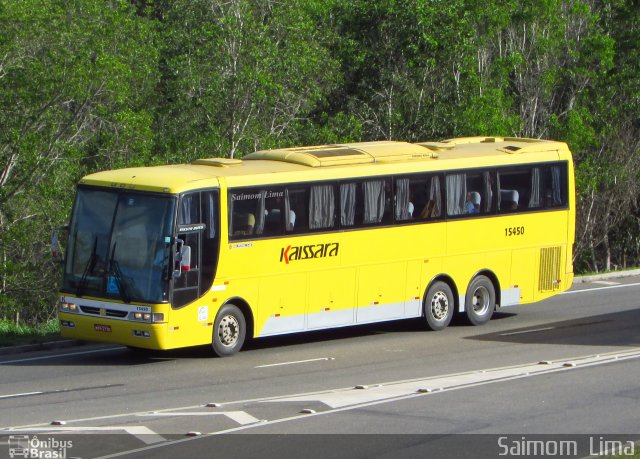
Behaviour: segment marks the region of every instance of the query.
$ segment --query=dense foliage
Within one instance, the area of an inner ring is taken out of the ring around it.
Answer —
[[[210,156],[239,157],[256,149],[305,144],[384,139],[416,141],[470,135],[500,135],[550,138],[567,141],[575,155],[579,193],[576,251],[576,269],[595,271],[640,264],[640,223],[638,205],[640,158],[640,3],[636,0],[483,0],[405,0],[0,0],[0,317],[43,322],[53,314],[60,269],[48,255],[51,228],[67,223],[76,181],[87,172],[127,166],[183,162]]]

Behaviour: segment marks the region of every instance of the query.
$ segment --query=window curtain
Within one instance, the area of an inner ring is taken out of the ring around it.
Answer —
[[[551,198],[552,198],[552,206],[558,206],[562,205],[561,180],[561,167],[551,167],[551,176],[552,194]]]
[[[355,221],[356,190],[356,183],[346,183],[340,185],[340,197],[341,219],[341,226],[353,226]]]
[[[332,185],[319,185],[311,187],[309,209],[309,225],[310,229],[317,229],[330,228],[334,226],[335,210],[334,190]]]
[[[195,206],[198,195],[197,193],[193,193],[183,196],[182,199],[181,208],[179,218],[179,224],[188,224],[197,223],[197,207]]]
[[[254,234],[263,234],[265,225],[266,206],[265,202],[266,194],[266,190],[260,190],[260,196],[256,204],[255,223]]]
[[[216,232],[215,217],[216,219],[214,192],[205,192],[203,195],[203,202],[205,217],[205,224],[207,225],[206,232],[206,236],[208,239],[212,239],[216,237]]]
[[[441,193],[440,178],[436,176],[432,177],[430,182],[429,199],[434,202],[434,208],[432,216],[439,217],[441,214]]]
[[[496,196],[497,204],[497,209],[500,210],[501,208],[501,195],[500,174],[496,172],[496,188],[497,192]]]
[[[466,174],[452,174],[446,176],[447,204],[447,215],[463,215],[467,191],[466,182]]]
[[[375,181],[367,181],[362,184],[364,199],[364,216],[363,220],[364,224],[381,222],[384,214],[385,206],[385,195],[384,180],[377,180]]]
[[[488,172],[483,172],[483,181],[485,201],[483,205],[483,212],[487,213],[491,211],[492,199],[492,195],[493,193],[491,185],[491,177],[490,172],[486,171]]]
[[[407,220],[411,218],[411,214],[409,211],[410,197],[409,182],[409,178],[403,178],[401,179],[396,179],[395,184],[395,198],[396,202],[395,215],[396,220],[400,221]]]
[[[541,177],[540,168],[536,167],[532,169],[531,176],[531,182],[530,197],[528,205],[529,208],[537,208],[541,206],[541,192],[540,181]]]
[[[285,231],[292,231],[294,227],[295,221],[295,213],[291,210],[289,194],[289,190],[285,188],[284,195]]]

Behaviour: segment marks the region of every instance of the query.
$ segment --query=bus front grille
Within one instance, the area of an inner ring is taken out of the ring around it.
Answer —
[[[541,248],[540,258],[539,279],[539,291],[542,292],[554,291],[560,289],[561,246],[556,247]]]
[[[86,314],[99,315],[107,317],[113,317],[122,318],[126,317],[128,313],[127,311],[123,311],[112,309],[105,309],[103,314],[101,312],[101,308],[97,307],[87,306],[80,306],[81,311]]]

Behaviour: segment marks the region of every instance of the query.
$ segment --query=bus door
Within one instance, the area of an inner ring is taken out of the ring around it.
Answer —
[[[183,195],[179,206],[177,222],[177,234],[175,239],[174,254],[173,287],[172,304],[174,308],[178,308],[196,300],[207,292],[212,284],[217,263],[219,246],[218,241],[218,190],[207,190]]]

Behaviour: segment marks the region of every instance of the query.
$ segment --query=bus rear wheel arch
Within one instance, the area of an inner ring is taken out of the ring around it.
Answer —
[[[219,311],[214,322],[212,341],[212,346],[214,353],[220,357],[225,357],[230,356],[238,352],[243,347],[247,332],[247,322],[243,313],[238,307],[230,303],[226,303]]]
[[[438,331],[447,327],[450,323],[456,309],[454,293],[450,285],[442,280],[436,280],[428,288],[423,301],[423,311],[425,320],[427,325],[431,330]]]
[[[482,325],[488,322],[491,318],[496,307],[496,291],[493,282],[487,276],[481,275],[477,275],[471,282],[468,287],[465,297],[465,310],[468,321],[473,325]]]

